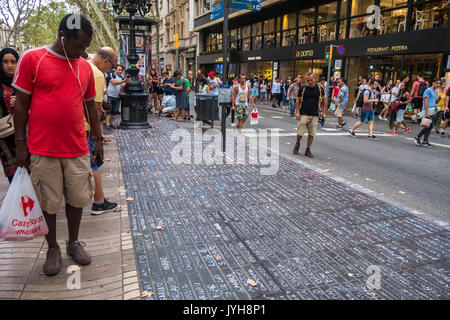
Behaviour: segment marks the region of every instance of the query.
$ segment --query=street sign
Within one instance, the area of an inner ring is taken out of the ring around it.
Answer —
[[[215,20],[224,17],[224,1],[218,2],[216,1],[212,7],[211,10],[210,20]]]
[[[174,45],[175,49],[179,49],[179,34],[177,33],[175,33]]]
[[[339,45],[337,49],[337,51],[339,55],[343,55],[345,52],[345,47],[343,45]]]
[[[262,7],[260,4],[262,0],[232,0],[231,5],[232,8],[243,10],[260,11],[261,11]]]
[[[341,70],[342,66],[342,59],[336,59],[335,62],[335,68],[333,69],[337,70]]]

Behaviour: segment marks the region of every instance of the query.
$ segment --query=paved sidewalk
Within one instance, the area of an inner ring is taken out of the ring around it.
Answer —
[[[80,229],[79,239],[87,244],[86,248],[92,256],[92,263],[88,266],[83,266],[80,271],[81,283],[81,288],[71,290],[67,289],[67,281],[71,274],[66,274],[66,267],[76,264],[66,253],[65,241],[67,237],[67,225],[64,208],[58,213],[57,222],[57,237],[62,253],[62,268],[59,274],[53,277],[49,277],[43,274],[43,269],[47,248],[44,238],[40,237],[31,241],[17,242],[0,242],[0,299],[132,299],[140,299],[140,293],[133,246],[129,229],[129,221],[123,181],[115,137],[111,135],[112,142],[105,146],[105,163],[102,167],[103,184],[105,195],[113,201],[118,202],[122,209],[99,216],[91,216],[89,207],[84,211]],[[7,179],[2,176],[0,186],[0,200],[6,194],[8,187]]]
[[[348,186],[290,159],[280,158],[280,169],[276,176],[260,176],[259,165],[244,164],[224,165],[184,164],[174,165],[171,159],[171,152],[178,143],[170,140],[171,135],[180,125],[172,121],[151,117],[153,128],[149,130],[116,131],[127,195],[133,199],[129,204],[130,226],[135,247],[141,289],[154,294],[144,299],[429,299],[449,299],[450,292],[450,232],[396,207]],[[366,286],[370,276],[378,267],[380,272],[381,289]],[[192,134],[192,128],[182,134]]]

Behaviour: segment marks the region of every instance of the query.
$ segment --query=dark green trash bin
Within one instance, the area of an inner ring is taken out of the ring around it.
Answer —
[[[196,102],[198,115],[198,119],[202,121],[211,121],[219,120],[219,113],[218,96],[209,94],[196,94]]]

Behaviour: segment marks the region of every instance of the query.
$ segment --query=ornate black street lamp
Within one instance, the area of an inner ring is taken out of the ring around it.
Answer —
[[[144,93],[145,89],[139,78],[139,69],[136,67],[139,57],[136,52],[135,26],[134,15],[138,12],[144,17],[150,10],[152,5],[151,0],[113,0],[113,9],[118,16],[125,9],[129,14],[129,26],[128,49],[127,59],[130,67],[126,71],[131,80],[125,88],[125,92],[120,95],[121,101],[121,120],[120,127],[123,129],[142,129],[149,128],[147,109],[148,94]]]

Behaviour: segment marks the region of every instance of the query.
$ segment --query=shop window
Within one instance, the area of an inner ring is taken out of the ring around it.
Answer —
[[[392,10],[382,11],[380,28],[377,31],[378,34],[396,33],[397,32],[405,31],[406,27],[407,11],[407,7],[403,8],[397,9]]]
[[[298,75],[299,73],[303,77],[305,76],[307,72],[312,71],[312,60],[296,60],[295,63],[295,73],[293,74]]]
[[[317,59],[313,61],[313,72],[315,73],[317,82],[319,81],[321,76],[323,76],[327,77],[328,69],[328,60],[322,59]]]
[[[411,30],[420,30],[433,28],[447,26],[448,24],[448,12],[450,4],[448,0],[434,1],[420,1],[416,0],[414,4],[411,25]]]
[[[275,47],[275,19],[271,19],[264,21],[264,29],[263,27],[264,35],[264,47],[266,48],[270,48]]]
[[[262,49],[263,47],[263,37],[261,36],[256,36],[258,37],[253,37],[253,50],[255,50]]]
[[[283,31],[282,47],[283,46],[295,46],[296,44],[296,31],[294,28],[293,30]]]
[[[379,5],[382,11],[383,10],[384,10],[396,8],[403,7],[407,6],[408,1],[406,0],[380,0],[380,4]]]
[[[242,50],[245,51],[250,51],[251,49],[251,40],[250,35],[251,37],[250,30],[250,25],[249,25],[242,27]]]
[[[202,15],[211,11],[211,0],[197,0],[196,3],[196,16],[198,16]]]
[[[372,29],[368,28],[367,23],[368,16],[363,16],[365,17],[352,18],[350,21],[350,31],[349,38],[353,38],[362,37],[373,35],[375,34],[375,29]]]
[[[222,34],[214,33],[210,33],[206,38],[206,51],[213,51],[222,50]]]
[[[313,42],[314,36],[314,26],[315,14],[315,10],[314,8],[310,8],[310,9],[300,11],[299,14],[298,23],[299,27],[298,32],[298,43],[301,44],[308,44]]]
[[[261,22],[257,22],[252,25],[252,36],[258,36],[262,35],[262,24]]]
[[[336,20],[337,14],[337,2],[333,2],[328,4],[322,5],[318,7],[318,23],[321,23]]]
[[[339,36],[338,34],[339,39],[345,39],[346,37],[346,32],[347,20],[341,20],[339,26],[339,32],[338,30]]]
[[[295,74],[295,60],[291,60],[287,61],[280,61],[279,68],[279,77],[282,79],[286,79],[289,77],[293,77]]]
[[[263,45],[262,30],[262,23],[260,22],[256,23],[255,22],[252,26],[252,36],[253,50],[262,49]]]
[[[320,42],[325,41],[336,40],[336,22],[332,22],[330,23],[319,25],[317,26],[318,34],[318,41]]]
[[[341,1],[340,18],[346,18],[347,16],[347,9],[349,1],[347,0],[343,0]]]
[[[276,34],[276,47],[281,47],[281,34],[282,33],[278,32]]]
[[[230,35],[229,39],[230,43],[230,48],[237,49],[235,50],[240,50],[240,40],[241,28],[236,28],[238,29],[234,29],[230,30]]]
[[[375,4],[375,0],[354,0],[352,1],[351,10],[351,14],[352,16],[365,15],[367,12],[368,7]]]
[[[312,25],[314,24],[315,16],[315,8],[312,8],[308,9],[300,11],[299,15],[298,24],[300,26]]]
[[[296,36],[297,16],[295,12],[293,13],[287,14],[283,16],[282,21],[282,28],[283,32],[282,39],[282,46],[292,46],[296,45]]]

